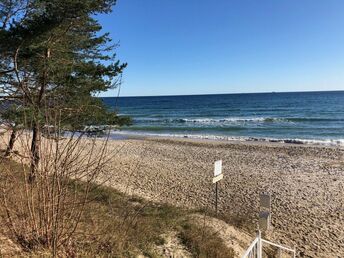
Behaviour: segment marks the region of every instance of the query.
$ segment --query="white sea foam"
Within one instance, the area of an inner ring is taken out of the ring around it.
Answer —
[[[230,118],[225,118],[213,119],[207,118],[189,119],[181,119],[186,122],[199,123],[210,123],[227,122],[260,122],[267,121],[267,118],[262,117],[248,118],[250,117],[245,118],[235,117],[228,117]],[[273,120],[272,118],[271,120]]]
[[[113,131],[113,134],[116,135],[140,136],[163,137],[179,138],[202,139],[214,140],[237,141],[243,141],[270,142],[274,142],[292,144],[302,144],[313,145],[336,146],[344,146],[344,139],[303,139],[297,138],[293,139],[289,138],[282,139],[276,138],[267,138],[236,136],[238,137],[231,136],[227,136],[204,134],[184,134],[162,133],[139,132],[127,131]]]
[[[250,122],[254,123],[271,122],[292,122],[292,120],[287,118],[264,117],[235,117],[213,118],[160,118],[155,118],[146,117],[142,118],[138,118],[133,120],[137,122],[154,123],[177,123],[200,124],[216,124],[237,123],[241,123]]]

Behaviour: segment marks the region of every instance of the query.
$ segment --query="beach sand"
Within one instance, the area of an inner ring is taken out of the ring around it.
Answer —
[[[269,239],[297,248],[299,255],[305,257],[342,257],[344,253],[344,207],[343,203],[344,193],[344,148],[268,143],[226,142],[205,141],[184,139],[172,139],[148,138],[146,139],[130,139],[110,142],[109,147],[115,150],[121,148],[112,161],[110,185],[126,193],[141,196],[154,201],[165,202],[189,208],[214,209],[214,185],[212,184],[213,164],[215,160],[222,159],[224,178],[219,185],[219,212],[235,221],[245,220],[256,226],[259,208],[259,192],[268,192],[272,194],[272,221],[273,229],[268,234]]]
[[[222,158],[224,178],[219,184],[219,214],[235,224],[244,222],[251,226],[252,241],[254,239],[259,207],[259,193],[268,192],[272,194],[272,221],[273,229],[267,233],[267,238],[291,247],[295,246],[300,257],[343,257],[344,253],[344,149],[339,147],[328,147],[275,143],[245,142],[229,142],[183,139],[144,138],[116,140],[109,141],[108,150],[112,157],[106,169],[107,184],[127,194],[137,195],[153,201],[170,203],[178,206],[208,210],[214,210],[214,186],[212,182],[214,161]],[[16,149],[22,152],[17,142]]]

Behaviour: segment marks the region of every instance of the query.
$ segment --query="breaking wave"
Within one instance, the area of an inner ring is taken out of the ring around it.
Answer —
[[[134,119],[134,122],[141,123],[177,123],[200,124],[211,124],[246,123],[290,123],[313,122],[323,122],[338,121],[342,121],[341,119],[323,118],[304,118],[300,117],[300,118],[294,117],[287,118],[269,117],[239,117],[217,118],[169,118],[163,119],[165,118],[158,118],[147,117],[143,118],[138,118]]]
[[[122,131],[113,131],[112,135],[115,140],[119,135],[124,136],[132,136],[153,137],[157,137],[180,138],[198,139],[211,140],[227,141],[258,142],[265,142],[278,143],[293,144],[297,144],[301,145],[304,144],[311,145],[334,146],[344,146],[344,139],[304,139],[294,138],[296,139],[288,138],[281,139],[279,138],[272,138],[254,137],[232,136],[211,135],[207,134],[190,134],[168,133],[160,133],[144,132]]]

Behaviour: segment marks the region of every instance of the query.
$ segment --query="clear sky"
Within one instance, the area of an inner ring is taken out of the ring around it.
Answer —
[[[163,95],[255,92],[286,91],[335,90],[344,90],[344,0],[119,0],[111,14],[99,17],[104,31],[110,32],[113,39],[121,43],[117,51],[119,59],[129,64],[123,75],[123,83],[120,96]],[[111,90],[103,96],[112,96],[117,93]]]

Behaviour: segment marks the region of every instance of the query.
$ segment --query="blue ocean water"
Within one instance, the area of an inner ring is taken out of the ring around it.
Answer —
[[[297,142],[313,143],[344,144],[344,91],[336,91],[334,92],[310,92],[276,93],[232,94],[210,95],[168,96],[138,97],[102,98],[110,108],[115,109],[122,115],[128,115],[132,117],[134,122],[133,126],[123,128],[121,133],[188,137],[216,139],[263,140],[274,141],[284,141],[297,140]]]

